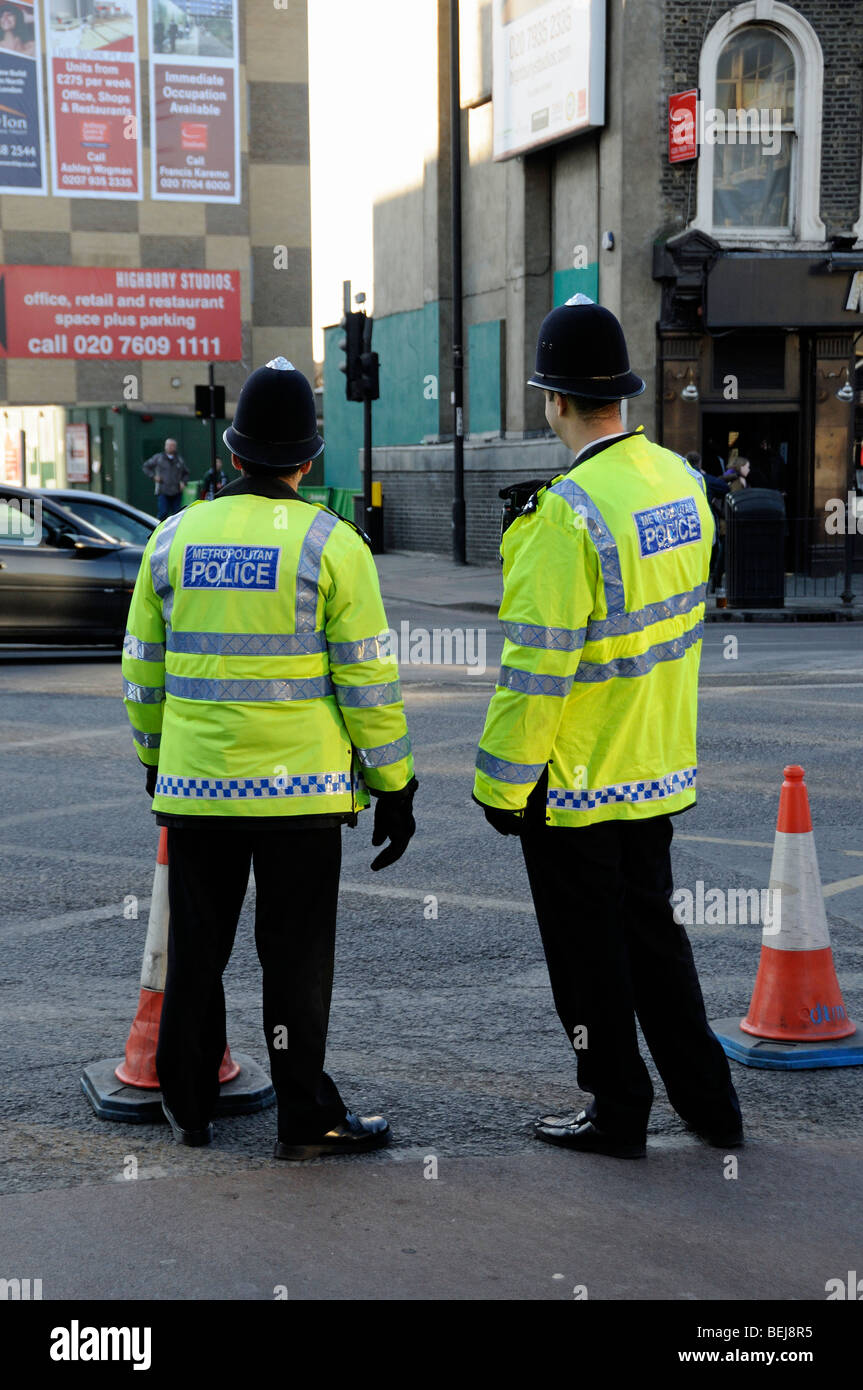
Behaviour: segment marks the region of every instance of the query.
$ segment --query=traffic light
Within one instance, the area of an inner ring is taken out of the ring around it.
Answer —
[[[224,386],[218,385],[213,388],[213,408],[211,416],[211,389],[209,385],[195,385],[195,414],[197,418],[204,419],[214,418],[221,419],[225,418],[226,394]]]
[[[361,356],[363,352],[364,322],[367,316],[361,312],[348,312],[341,321],[341,326],[345,331],[345,337],[340,341],[339,348],[345,355],[345,361],[340,364],[340,369],[346,376],[346,397],[348,401],[362,402],[364,398],[362,376]]]
[[[379,399],[379,355],[371,350],[373,319],[364,315],[362,342],[362,350],[360,358],[360,374],[363,399],[374,400]]]

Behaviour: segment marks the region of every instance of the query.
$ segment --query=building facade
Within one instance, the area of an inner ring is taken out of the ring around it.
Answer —
[[[86,69],[100,98],[120,53],[135,52],[140,107],[123,132],[140,143],[140,180],[136,196],[63,195],[57,188],[49,121],[45,121],[46,193],[4,191],[0,199],[0,271],[7,304],[26,266],[30,283],[59,287],[74,302],[81,270],[136,272],[131,302],[145,284],[160,286],[155,276],[175,271],[216,304],[214,272],[230,272],[235,291],[230,305],[232,348],[214,351],[221,324],[217,306],[208,344],[181,326],[183,356],[173,335],[166,353],[160,329],[136,332],[134,323],[122,358],[118,331],[99,356],[88,355],[87,333],[57,334],[49,355],[16,354],[12,322],[0,362],[0,408],[6,435],[5,474],[9,482],[24,453],[23,479],[28,485],[66,485],[65,431],[67,423],[89,424],[90,470],[86,486],[112,493],[152,511],[152,485],[140,473],[140,463],[174,434],[195,477],[201,477],[210,465],[208,427],[194,414],[194,387],[208,381],[208,355],[214,358],[216,382],[225,387],[229,419],[242,383],[251,369],[282,353],[312,377],[307,11],[305,0],[283,5],[234,0],[123,0],[105,6],[86,0],[40,1],[42,94],[59,141],[94,149],[112,139],[105,121],[96,129],[63,129],[65,92],[58,84],[55,54],[82,54],[67,70]],[[156,192],[151,102],[163,109],[166,91],[175,102],[182,129],[181,147],[192,167],[236,160],[238,178],[226,194]],[[232,105],[239,150],[213,131],[220,85]],[[199,102],[193,101],[194,83],[208,85]]]
[[[679,452],[697,451],[715,471],[739,453],[752,459],[752,481],[784,491],[789,518],[786,569],[815,574],[839,565],[845,538],[826,527],[830,499],[845,498],[854,463],[863,307],[863,86],[863,9],[833,0],[802,0],[793,7],[774,0],[646,0],[552,5],[541,0],[461,0],[460,95],[463,171],[464,314],[466,355],[465,460],[469,560],[489,562],[497,553],[498,489],[510,480],[554,475],[567,457],[545,427],[542,393],[527,387],[539,324],[549,309],[580,290],[613,310],[624,324],[633,366],[648,382],[644,395],[627,402],[626,422]],[[381,357],[381,401],[376,407],[374,476],[383,483],[386,543],[394,547],[449,550],[452,449],[449,0],[422,0],[435,41],[434,109],[419,112],[418,123],[427,132],[416,186],[375,206],[375,345]],[[595,126],[496,159],[494,41],[537,42],[535,126],[549,122],[543,67],[554,63],[550,34],[568,13],[573,36],[604,23],[604,110]],[[325,402],[333,483],[357,486],[361,409],[344,402],[335,328],[326,335]]]

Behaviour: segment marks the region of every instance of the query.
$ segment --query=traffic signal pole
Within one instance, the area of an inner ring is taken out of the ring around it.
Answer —
[[[213,481],[213,496],[215,497],[218,491],[216,484],[218,457],[217,459],[215,383],[215,365],[211,362],[208,366],[209,398],[209,423],[211,466]]]
[[[454,442],[452,522],[453,538],[453,558],[456,563],[466,564],[466,515],[464,489],[463,385],[464,378],[463,318],[461,133],[459,26],[459,0],[450,0],[451,170],[453,374]]]

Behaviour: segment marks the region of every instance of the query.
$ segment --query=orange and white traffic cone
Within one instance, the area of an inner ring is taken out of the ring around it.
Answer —
[[[747,1065],[783,1069],[863,1064],[863,1044],[847,1042],[857,1031],[846,1010],[834,966],[803,769],[795,764],[784,769],[769,886],[777,905],[770,923],[764,923],[760,962],[749,1010],[743,1020],[725,1019],[711,1024],[728,1056]]]
[[[155,1064],[166,977],[169,924],[167,829],[161,828],[160,833],[140,983],[138,1007],[130,1029],[123,1058],[92,1064],[82,1074],[82,1088],[101,1118],[139,1122],[162,1118],[160,1086]],[[234,1059],[227,1045],[219,1073],[221,1092],[217,1114],[246,1113],[264,1108],[275,1101],[274,1089],[262,1069],[249,1058]],[[246,1074],[241,1084],[234,1084],[242,1071]],[[104,1073],[110,1068],[110,1078]]]
[[[167,830],[162,828],[160,832],[141,978],[138,1008],[127,1040],[124,1059],[115,1069],[116,1078],[128,1085],[156,1090],[160,1088],[155,1062],[166,977],[169,922]],[[230,1050],[227,1046],[219,1074],[220,1085],[232,1080],[240,1073],[240,1068],[231,1057]]]

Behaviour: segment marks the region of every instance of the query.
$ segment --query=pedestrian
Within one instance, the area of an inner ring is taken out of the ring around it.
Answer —
[[[198,496],[200,500],[210,500],[226,486],[227,480],[221,466],[221,461],[217,454],[212,466],[205,475],[198,489]]]
[[[170,54],[174,54],[176,50],[176,42],[180,31],[176,22],[172,21],[168,28],[167,34]]]
[[[153,36],[154,34],[154,51],[161,54],[164,50],[165,31],[164,24],[161,20],[157,20],[154,25]]]
[[[160,521],[164,520],[178,512],[182,504],[182,496],[183,488],[189,476],[189,471],[179,453],[176,440],[169,438],[165,440],[163,451],[153,455],[142,464],[142,471],[154,480],[157,503],[157,514]]]
[[[721,480],[713,480],[714,486],[707,489],[716,520],[718,539],[712,564],[710,580],[710,591],[715,592],[721,587],[724,578],[726,551],[726,528],[725,496],[729,493],[738,491],[747,487],[751,465],[749,459],[739,455],[728,465]],[[720,483],[724,488],[724,492],[719,491]]]
[[[377,871],[401,858],[415,830],[412,805],[416,782],[398,678],[375,565],[363,533],[328,509],[301,498],[296,487],[324,446],[316,427],[313,389],[302,374],[281,356],[251,374],[241,392],[233,423],[222,436],[242,477],[223,488],[210,504],[195,503],[157,529],[145,550],[130,610],[123,662],[125,701],[158,823],[168,827],[170,928],[166,985],[156,1062],[166,1113],[179,1143],[209,1144],[226,1036],[222,975],[230,955],[253,863],[256,887],[255,937],[263,972],[263,1019],[278,1110],[277,1158],[298,1159],[378,1148],[390,1138],[386,1119],[350,1113],[324,1066],[333,973],[342,825],[356,825],[358,812],[376,798],[372,844],[385,847],[370,866]]]
[[[723,1049],[710,1029],[688,939],[672,910],[671,817],[695,803],[697,683],[713,522],[701,480],[679,456],[649,441],[641,428],[624,430],[619,402],[644,391],[644,382],[631,370],[623,332],[615,316],[597,304],[562,305],[546,317],[540,329],[535,372],[529,384],[545,391],[547,423],[575,455],[571,469],[533,497],[504,534],[503,662],[478,750],[474,794],[491,825],[503,835],[519,834],[557,1011],[577,1058],[578,1086],[594,1098],[578,1114],[541,1116],[534,1124],[537,1137],[553,1144],[627,1158],[644,1157],[653,1088],[637,1042],[636,1017],[674,1108],[705,1141],[727,1147],[743,1142],[740,1110]]]

